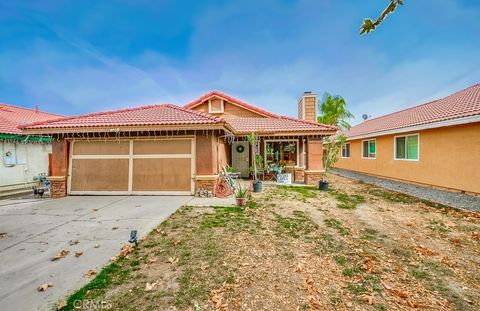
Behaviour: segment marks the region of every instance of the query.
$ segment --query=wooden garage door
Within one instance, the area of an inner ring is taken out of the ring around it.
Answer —
[[[70,170],[68,186],[69,194],[110,194],[114,195],[121,194],[161,194],[178,195],[193,194],[194,186],[192,178],[195,164],[193,138],[177,138],[179,139],[151,140],[99,141],[74,141],[71,146]]]

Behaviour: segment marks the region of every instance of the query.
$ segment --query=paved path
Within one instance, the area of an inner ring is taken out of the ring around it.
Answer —
[[[407,194],[423,199],[449,206],[460,209],[464,209],[474,211],[480,211],[480,197],[468,195],[457,192],[453,192],[427,187],[401,182],[375,177],[355,172],[345,170],[335,169],[334,172],[342,176],[359,180],[395,191],[401,192]]]
[[[180,207],[190,201],[192,197],[186,196],[72,196],[60,199],[9,199],[0,201],[0,233],[6,233],[5,237],[0,234],[0,310],[51,310],[52,306],[67,295],[90,281],[82,275],[90,269],[100,270],[111,258],[118,253],[122,245],[127,244],[131,229],[137,229],[140,237],[145,235]],[[63,249],[67,249],[71,251],[65,258],[55,261],[49,260]],[[36,288],[43,283],[52,283],[53,287],[44,292],[38,292]],[[70,246],[69,241],[79,240],[78,245]],[[83,252],[82,256],[75,258],[74,252]],[[119,229],[112,230],[115,226]]]

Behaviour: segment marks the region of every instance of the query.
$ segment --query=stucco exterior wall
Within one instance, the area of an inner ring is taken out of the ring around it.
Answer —
[[[25,183],[29,186],[33,181],[33,177],[41,173],[48,173],[48,165],[49,167],[48,155],[52,149],[50,144],[36,144],[28,143],[26,144],[1,142],[0,145],[2,156],[0,166],[0,190],[7,190],[21,188],[25,188]],[[17,159],[20,163],[10,166],[6,166],[4,161],[3,156],[8,150],[12,150],[12,148],[16,150]]]
[[[361,150],[362,140],[351,141],[351,158],[340,158],[335,167],[401,180],[452,189],[476,193],[480,193],[480,123],[433,129],[385,136],[376,137],[376,159],[362,159]],[[394,160],[394,136],[419,133],[419,161]]]
[[[224,113],[213,113],[213,115],[219,117],[224,118],[247,117],[263,117],[263,116],[251,111],[225,101],[224,104]],[[208,108],[208,101],[190,109],[208,113],[209,113]]]

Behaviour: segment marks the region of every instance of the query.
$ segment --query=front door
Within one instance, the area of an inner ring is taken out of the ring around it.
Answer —
[[[234,172],[241,172],[241,177],[245,177],[245,178],[249,176],[249,143],[246,141],[241,141],[239,142],[234,142],[232,145],[232,165]]]

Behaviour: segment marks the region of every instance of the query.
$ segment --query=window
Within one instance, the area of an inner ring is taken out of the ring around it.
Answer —
[[[350,158],[350,143],[344,143],[346,144],[342,145],[342,152],[341,157],[344,158]]]
[[[394,156],[395,160],[419,160],[419,134],[413,134],[415,135],[397,136],[394,138],[395,142],[395,147]]]
[[[298,160],[298,141],[271,141],[265,140],[265,164],[268,165],[272,164],[291,166],[298,166],[297,158]]]
[[[209,100],[208,101],[208,112],[211,113],[224,113],[224,101],[221,99],[217,98],[213,98]]]
[[[374,139],[370,140],[366,140],[362,141],[362,157],[365,158],[375,159],[376,157],[376,140]]]

